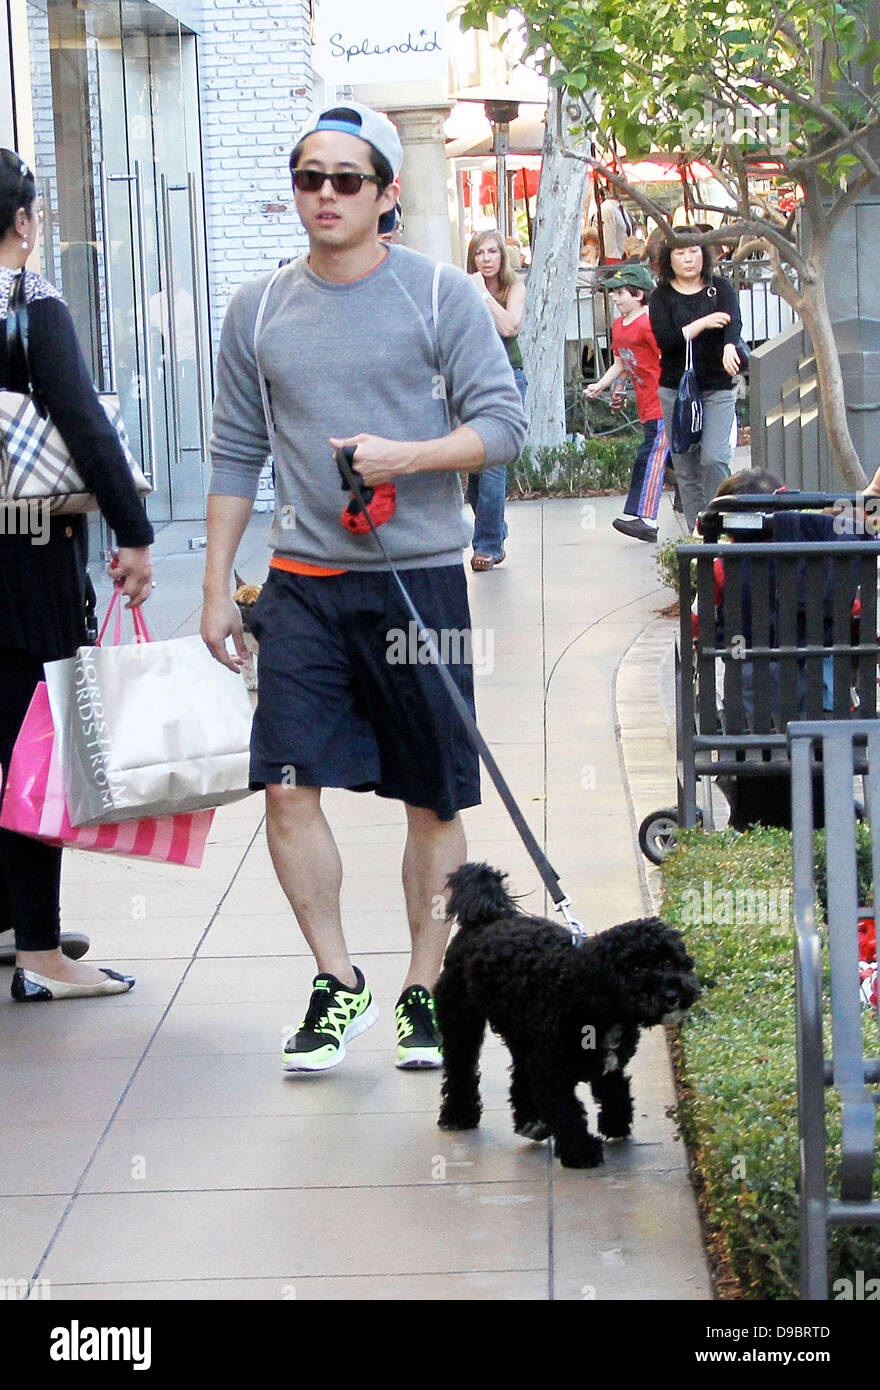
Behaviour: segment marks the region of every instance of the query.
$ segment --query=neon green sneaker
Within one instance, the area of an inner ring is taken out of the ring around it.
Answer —
[[[282,1050],[282,1064],[285,1071],[319,1071],[333,1068],[342,1062],[346,1054],[346,1044],[372,1026],[378,1019],[378,1011],[360,970],[355,967],[357,983],[353,989],[347,987],[331,974],[320,974],[314,978],[312,996],[304,1019],[298,1031],[287,1040]]]
[[[428,990],[419,985],[413,985],[403,992],[396,1007],[396,1021],[398,1048],[396,1066],[401,1069],[434,1068],[442,1066],[443,1060],[440,1037],[437,1029],[434,1002]]]

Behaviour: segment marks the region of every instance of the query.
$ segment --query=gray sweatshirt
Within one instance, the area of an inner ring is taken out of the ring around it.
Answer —
[[[286,267],[272,287],[260,331],[259,360],[268,384],[276,432],[275,466],[276,500],[271,542],[277,556],[340,569],[376,570],[385,564],[373,537],[350,534],[338,520],[348,498],[341,485],[328,437],[346,438],[362,432],[402,441],[429,440],[447,435],[456,422],[472,427],[485,443],[485,467],[513,462],[522,448],[526,423],[511,367],[492,318],[469,278],[454,266],[442,266],[437,328],[432,313],[433,260],[394,244],[384,262],[367,276],[341,285],[317,278],[303,258]],[[254,324],[268,275],[242,285],[230,302],[222,328],[211,444],[211,493],[253,498],[269,449],[254,351]],[[393,560],[411,568],[458,563],[473,528],[464,511],[458,473],[430,471],[396,479],[396,513],[379,532]]]

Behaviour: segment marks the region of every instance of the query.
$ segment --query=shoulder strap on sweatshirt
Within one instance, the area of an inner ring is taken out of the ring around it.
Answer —
[[[448,381],[443,362],[439,331],[439,293],[442,262],[436,262],[434,269],[432,284],[432,311],[437,365],[442,382],[443,399],[447,425],[447,429],[451,432],[453,427],[449,408],[448,393]]]
[[[260,364],[259,355],[259,337],[266,308],[270,294],[278,278],[287,268],[289,262],[285,262],[273,273],[265,288],[260,300],[255,321],[253,346],[268,437],[271,451],[274,453],[275,446],[274,441],[275,432],[266,379]]]

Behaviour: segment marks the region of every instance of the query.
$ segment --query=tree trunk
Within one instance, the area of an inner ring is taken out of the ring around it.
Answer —
[[[577,150],[577,140],[571,133],[572,126],[587,122],[587,106],[553,88],[548,108],[536,215],[533,257],[529,274],[525,313],[520,336],[528,385],[526,411],[530,422],[527,443],[531,447],[561,444],[566,437],[563,375],[566,320],[575,295],[580,249],[580,238],[588,165],[563,153],[566,145]]]
[[[832,460],[848,488],[857,491],[865,487],[867,479],[851,437],[847,419],[842,375],[838,350],[834,336],[824,286],[824,274],[818,274],[814,282],[802,286],[800,313],[814,352],[824,425]]]

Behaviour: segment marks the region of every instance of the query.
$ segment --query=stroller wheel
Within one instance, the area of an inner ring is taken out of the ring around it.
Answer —
[[[644,818],[639,827],[638,836],[640,849],[649,861],[657,865],[661,864],[674,846],[679,825],[678,812],[676,808],[668,808],[652,812]],[[698,810],[697,815],[698,824],[702,824],[702,815]]]

